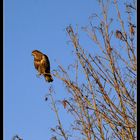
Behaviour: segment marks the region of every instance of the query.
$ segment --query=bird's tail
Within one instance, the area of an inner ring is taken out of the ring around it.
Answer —
[[[48,82],[52,82],[53,80],[52,76],[50,75],[52,74],[47,73],[49,74],[44,74],[45,80]]]

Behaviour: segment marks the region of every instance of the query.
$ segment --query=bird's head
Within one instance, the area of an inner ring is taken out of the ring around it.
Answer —
[[[34,51],[32,51],[32,55],[35,56],[36,54],[36,52]]]
[[[32,55],[35,57],[39,54],[41,54],[41,52],[37,50],[33,50],[35,51],[32,51]]]

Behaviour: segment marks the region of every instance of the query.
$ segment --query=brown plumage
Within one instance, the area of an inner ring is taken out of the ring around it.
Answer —
[[[50,73],[50,62],[48,57],[46,57],[48,56],[44,54],[37,50],[33,50],[35,51],[32,51],[32,55],[34,56],[34,65],[37,70],[39,73],[39,75],[44,75],[44,76],[46,80],[46,81],[51,82],[53,81],[53,79]]]

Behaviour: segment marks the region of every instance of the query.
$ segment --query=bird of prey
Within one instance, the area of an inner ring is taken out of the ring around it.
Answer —
[[[50,62],[48,56],[37,50],[33,50],[35,51],[32,51],[32,55],[34,56],[34,65],[37,70],[39,73],[38,74],[39,76],[42,75],[44,76],[46,81],[48,82],[52,82],[53,80],[53,79],[50,72]]]

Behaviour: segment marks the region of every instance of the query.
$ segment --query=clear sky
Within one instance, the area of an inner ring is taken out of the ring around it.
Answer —
[[[11,0],[5,0],[4,3],[4,140],[10,140],[15,134],[19,134],[24,140],[49,140],[51,136],[49,127],[54,127],[56,123],[54,114],[52,112],[48,103],[44,101],[44,96],[47,94],[50,84],[46,83],[43,77],[39,78],[36,77],[37,72],[34,67],[33,62],[33,58],[31,52],[36,49],[39,50],[48,55],[51,62],[51,70],[56,69],[58,63],[59,63],[65,66],[71,62],[72,49],[67,46],[68,37],[66,34],[65,29],[69,24],[83,26],[88,24],[88,17],[94,12],[98,11],[97,4],[95,0],[83,0],[85,1],[77,0]],[[54,79],[53,85],[57,91],[56,98],[64,98],[65,91],[60,81],[56,79]],[[66,112],[62,112],[63,119],[67,126],[67,118],[64,117]],[[88,44],[86,41],[85,43],[87,46]]]

